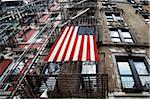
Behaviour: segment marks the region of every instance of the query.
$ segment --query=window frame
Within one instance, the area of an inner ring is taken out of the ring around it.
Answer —
[[[109,33],[110,37],[112,42],[114,42],[116,41],[114,41],[111,39],[116,38],[120,40],[120,42],[117,42],[115,43],[121,43],[122,41],[120,34],[118,31],[118,29],[114,28],[109,28]],[[119,37],[112,37],[110,33],[111,32],[113,31],[117,32]],[[111,29],[111,30],[110,31],[110,29]]]
[[[96,67],[96,73],[94,74],[93,72],[92,74],[87,73],[87,74],[84,73],[84,74],[82,74],[82,69],[83,68],[82,65],[83,65],[83,61],[80,68],[80,74],[81,74],[81,78],[80,78],[80,89],[92,90],[95,91],[98,90],[98,76],[97,76],[97,73],[98,73],[98,67],[96,62],[93,62],[95,64]],[[94,84],[94,82],[96,82],[96,84],[95,84],[97,86],[91,85],[91,84]],[[87,62],[88,63],[88,62],[90,63],[89,61],[86,61],[85,63]],[[89,84],[89,86],[87,86],[87,83]],[[93,79],[93,76],[95,79]],[[89,87],[89,86],[91,86]],[[93,87],[92,86],[93,86]],[[88,87],[88,88],[87,87]]]
[[[61,64],[59,63],[52,62],[48,62],[43,69],[42,74],[47,75],[58,75],[60,71],[60,68]]]
[[[135,42],[134,38],[132,34],[129,29],[119,28],[108,28],[109,34],[110,37],[112,42],[117,43],[130,43],[134,44]],[[116,31],[118,33],[119,37],[112,37],[110,33],[112,31]],[[130,38],[128,37],[123,37],[123,34],[121,34],[125,32],[122,30],[127,30],[125,31],[129,33],[131,37]],[[116,42],[111,39],[116,38],[120,39],[120,42]],[[131,42],[127,42],[124,40],[129,39],[133,41]]]
[[[115,59],[118,73],[121,85],[121,89],[125,92],[138,92],[147,91],[150,89],[145,89],[146,87],[142,85],[142,81],[140,80],[140,76],[145,76],[150,77],[150,74],[149,65],[145,57],[131,56],[121,56],[115,55]],[[130,68],[132,73],[132,75],[122,75],[119,70],[118,62],[124,62],[124,61],[129,63]],[[138,74],[137,70],[135,66],[134,61],[139,61],[144,62],[146,70],[147,70],[148,74],[146,75],[142,75]],[[132,77],[134,81],[135,85],[135,88],[124,88],[123,81],[122,82],[121,77]]]
[[[105,12],[106,20],[108,22],[119,22],[124,20],[124,19],[120,13],[107,12]],[[109,19],[112,19],[112,21],[107,20]],[[121,19],[118,19],[118,15],[120,18]]]

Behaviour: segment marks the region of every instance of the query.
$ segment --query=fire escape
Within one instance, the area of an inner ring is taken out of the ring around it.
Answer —
[[[52,46],[57,38],[61,34],[59,28],[63,28],[64,25],[70,25],[72,24],[82,26],[88,25],[96,27],[96,31],[98,31],[97,27],[98,21],[96,15],[95,17],[96,6],[93,4],[97,3],[91,0],[89,4],[87,0],[83,0],[76,5],[73,3],[69,3],[69,8],[66,9],[69,11],[67,19],[62,20],[56,19],[56,17],[49,22],[41,24],[38,19],[43,15],[42,12],[46,8],[45,5],[48,6],[46,1],[37,1],[30,3],[26,6],[18,10],[21,12],[15,12],[19,15],[25,12],[24,19],[17,17],[18,22],[21,26],[20,28],[25,30],[29,29],[28,25],[35,26],[35,25],[39,26],[39,31],[36,37],[35,36],[36,40],[33,40],[31,44],[26,48],[14,62],[11,70],[7,70],[4,74],[0,84],[2,89],[0,96],[10,98],[16,97],[21,98],[39,98],[44,91],[48,91],[48,97],[65,97],[63,98],[70,97],[89,97],[87,98],[96,97],[101,97],[99,98],[104,99],[107,97],[108,89],[108,75],[105,73],[100,73],[96,70],[99,68],[100,64],[99,62],[94,63],[90,62],[85,63],[81,62],[54,63],[48,63],[43,60],[47,54],[47,50]],[[32,49],[35,44],[37,39],[43,34],[47,35],[47,36],[42,43],[38,49],[34,50]],[[87,74],[82,71],[84,65],[95,66],[95,72],[92,74]],[[1,18],[2,21],[7,20],[12,20],[14,15],[10,13],[10,15]],[[24,66],[24,67],[21,73],[16,73],[20,65]],[[63,24],[54,24],[58,21],[63,21]],[[51,18],[54,14],[50,12]],[[98,40],[97,42],[99,42],[99,38]],[[73,12],[75,13],[70,13]],[[60,12],[63,13],[65,12]]]

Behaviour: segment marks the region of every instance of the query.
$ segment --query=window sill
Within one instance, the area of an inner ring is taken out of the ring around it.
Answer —
[[[121,90],[126,93],[142,93],[143,90],[141,88],[141,90],[130,88],[125,88]]]
[[[139,94],[140,93],[132,93],[118,92],[112,92],[114,93],[109,93],[108,96],[113,97],[150,97],[150,93],[148,92],[143,92]]]

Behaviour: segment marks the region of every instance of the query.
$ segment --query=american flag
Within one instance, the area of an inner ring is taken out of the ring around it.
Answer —
[[[45,61],[51,62],[55,62],[72,61],[97,61],[99,57],[98,58],[98,53],[96,43],[95,32],[95,28],[91,26],[68,26],[63,29],[61,34],[56,41],[50,50],[50,51],[47,57],[46,57]]]

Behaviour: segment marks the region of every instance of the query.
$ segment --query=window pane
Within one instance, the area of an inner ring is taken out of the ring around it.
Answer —
[[[110,39],[114,42],[121,42],[120,38],[112,38]]]
[[[133,74],[131,72],[131,70],[128,62],[118,62],[118,66],[120,74],[129,75]]]
[[[133,40],[131,39],[124,39],[125,42],[133,43]]]
[[[124,19],[120,16],[115,16],[115,18],[119,21]]]
[[[108,22],[112,22],[113,20],[114,19],[107,18],[107,19]]]
[[[113,19],[113,17],[111,16],[106,16],[106,18]]]
[[[60,67],[59,64],[53,63],[49,63],[49,64],[46,69],[44,74],[49,74],[58,75],[59,71],[60,71]]]
[[[123,83],[123,88],[133,88],[134,87],[134,83],[135,83],[132,77],[121,77],[122,85]]]
[[[96,64],[93,62],[83,62],[82,65],[82,74],[96,74]]]
[[[125,38],[131,38],[131,36],[129,32],[122,32],[122,36]]]
[[[56,84],[56,78],[54,77],[48,77],[49,78],[45,79],[46,81],[46,83],[42,81],[41,85],[39,89],[40,91],[44,91],[47,87],[49,91],[54,91]]]
[[[96,76],[90,76],[86,77],[83,77],[84,82],[84,86],[82,86],[83,90],[84,88],[87,89],[91,89],[89,88],[96,90],[97,90],[97,81]],[[89,85],[89,83],[90,83],[90,84]]]
[[[111,37],[119,37],[119,35],[117,31],[111,31],[109,32]]]
[[[144,75],[142,74],[147,75],[148,75],[148,71],[147,70],[144,62],[134,62],[135,67],[139,75]]]
[[[140,78],[140,80],[142,84],[142,86],[147,86],[145,85],[150,84],[150,76],[139,76]]]

